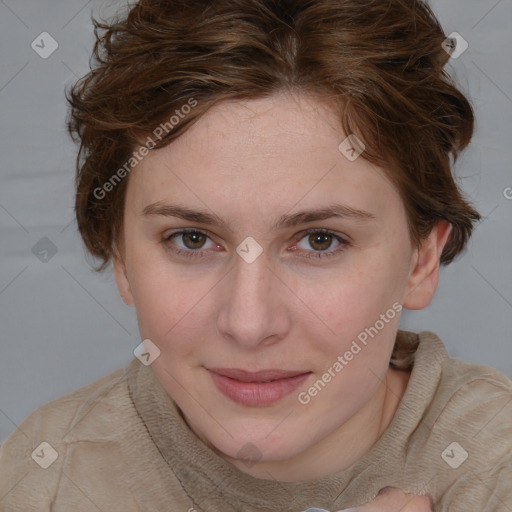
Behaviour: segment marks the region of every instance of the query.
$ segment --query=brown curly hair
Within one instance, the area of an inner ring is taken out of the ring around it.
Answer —
[[[77,159],[76,212],[79,230],[89,252],[101,260],[100,270],[109,263],[121,230],[128,171],[126,165],[145,136],[193,99],[194,105],[154,146],[158,148],[170,143],[214,105],[226,99],[247,99],[268,96],[282,90],[313,94],[339,112],[340,123],[347,134],[355,134],[367,146],[363,157],[383,167],[399,191],[406,209],[411,239],[417,245],[428,235],[438,219],[452,223],[451,236],[442,253],[441,264],[448,264],[463,250],[480,215],[462,196],[450,168],[472,137],[474,119],[471,105],[443,68],[450,57],[441,46],[446,36],[429,6],[421,0],[141,0],[108,23],[92,19],[96,38],[89,73],[73,85],[66,95],[71,107],[67,128],[80,146]]]

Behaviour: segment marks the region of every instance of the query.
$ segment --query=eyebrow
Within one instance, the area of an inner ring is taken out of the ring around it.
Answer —
[[[331,218],[342,218],[366,221],[374,220],[378,217],[371,213],[363,210],[353,208],[342,204],[336,203],[323,208],[304,210],[295,213],[282,215],[272,226],[272,230],[277,230],[297,226],[311,222],[325,220]],[[180,218],[185,220],[210,226],[223,228],[228,231],[233,232],[224,220],[215,214],[202,210],[197,210],[179,205],[164,204],[157,202],[149,205],[144,208],[142,213],[146,216],[157,215]]]

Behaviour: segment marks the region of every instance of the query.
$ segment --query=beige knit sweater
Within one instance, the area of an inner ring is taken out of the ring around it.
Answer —
[[[141,511],[216,512],[252,511],[300,512],[313,507],[336,511],[369,502],[386,486],[397,487],[408,493],[431,495],[438,512],[512,512],[512,382],[496,370],[451,359],[440,339],[432,332],[406,333],[420,339],[407,389],[390,425],[377,442],[364,457],[344,471],[321,478],[298,482],[282,482],[255,478],[241,471],[207,447],[187,426],[179,410],[149,368],[134,359],[128,366],[37,409],[15,430],[0,448],[0,512],[50,511],[55,512],[137,512]]]

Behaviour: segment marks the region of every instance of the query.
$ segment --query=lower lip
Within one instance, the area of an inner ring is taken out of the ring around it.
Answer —
[[[265,383],[249,382],[243,382],[209,371],[216,386],[219,391],[232,400],[237,403],[250,406],[267,405],[276,402],[292,392],[300,386],[308,377],[311,373],[302,374],[292,377],[273,381]]]

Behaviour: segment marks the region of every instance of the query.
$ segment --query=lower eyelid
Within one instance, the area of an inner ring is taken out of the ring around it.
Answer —
[[[304,258],[309,259],[326,259],[330,257],[334,257],[338,256],[343,252],[348,249],[351,244],[347,241],[341,238],[342,237],[337,237],[333,235],[339,243],[338,247],[333,249],[329,249],[322,251],[314,251],[316,250],[305,251],[304,250],[305,254]]]

